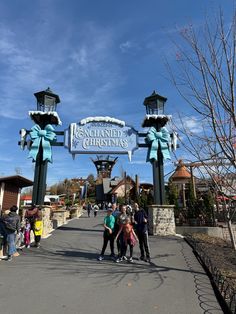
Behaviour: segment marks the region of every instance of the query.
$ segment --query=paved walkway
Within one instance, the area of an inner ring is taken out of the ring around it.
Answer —
[[[182,239],[177,237],[150,237],[150,244],[152,256],[152,264],[136,260],[133,265],[127,262],[116,264],[108,258],[101,262],[96,261],[102,245],[102,223],[104,213],[100,212],[97,218],[87,218],[85,214],[80,218],[73,220],[53,232],[50,238],[42,240],[42,246],[39,250],[35,248],[25,249],[21,255],[10,262],[0,261],[0,313],[9,314],[118,314],[126,313],[145,314],[159,313],[164,314],[178,314],[223,313],[216,299],[208,278],[186,242]],[[135,257],[139,256],[138,245],[133,252]],[[105,253],[110,254],[109,250]]]

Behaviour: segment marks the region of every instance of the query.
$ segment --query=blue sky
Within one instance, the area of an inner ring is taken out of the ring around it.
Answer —
[[[57,127],[57,131],[67,129],[69,124],[90,116],[110,116],[124,121],[139,131],[143,131],[141,125],[145,115],[144,98],[150,95],[154,89],[160,94],[168,98],[164,112],[175,117],[180,110],[187,116],[192,114],[169,81],[164,59],[167,58],[171,64],[175,61],[173,41],[177,36],[176,27],[181,28],[190,23],[196,26],[203,24],[206,16],[215,13],[221,5],[227,20],[232,12],[233,0],[198,0],[168,0],[164,1],[154,0],[143,1],[135,0],[121,0],[117,2],[105,0],[96,1],[82,0],[50,0],[20,1],[0,1],[0,152],[0,176],[15,175],[15,169],[20,167],[21,175],[33,180],[34,165],[28,157],[28,150],[23,151],[17,146],[20,128],[30,129],[33,125],[27,111],[36,109],[36,101],[33,94],[49,87],[60,96],[61,102],[58,106],[58,113],[63,125]],[[47,184],[50,185],[65,178],[84,177],[91,173],[96,174],[95,168],[90,159],[94,155],[77,155],[74,161],[66,149],[53,147],[53,164],[49,164]],[[119,155],[118,161],[113,171],[113,175],[120,175],[122,170],[133,176],[138,173],[141,182],[152,182],[152,172],[151,165],[145,162],[147,149],[140,149],[134,153],[130,163],[127,156]],[[172,160],[166,163],[165,174],[172,170],[176,159],[173,155]],[[176,153],[177,158],[186,158],[181,146]],[[196,124],[188,117],[189,125],[195,128]]]

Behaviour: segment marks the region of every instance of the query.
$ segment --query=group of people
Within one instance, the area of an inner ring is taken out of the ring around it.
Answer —
[[[7,260],[10,261],[12,260],[13,256],[15,257],[19,255],[17,248],[17,242],[20,241],[20,247],[30,248],[31,242],[31,231],[33,231],[34,237],[35,247],[39,248],[42,234],[42,229],[43,225],[42,220],[42,214],[41,209],[33,205],[28,209],[26,211],[22,220],[18,214],[18,207],[14,205],[10,209],[9,211],[4,212],[0,218],[0,234],[3,238],[3,246],[6,250],[7,256]]]
[[[94,217],[96,217],[99,210],[99,206],[96,204],[93,205],[93,204],[89,202],[86,206],[86,204],[83,205],[83,208],[87,210],[88,217],[90,217],[91,213],[92,209],[94,213]]]
[[[128,260],[129,262],[133,263],[133,249],[136,243],[139,242],[140,254],[139,259],[150,263],[151,259],[150,255],[150,251],[148,237],[148,226],[147,228],[148,218],[146,212],[142,209],[140,209],[138,203],[134,203],[133,208],[128,205],[122,205],[118,208],[116,204],[114,204],[109,208],[107,210],[107,214],[104,220],[103,246],[100,254],[98,258],[99,262],[103,260],[106,249],[109,241],[111,253],[110,257],[116,261],[117,263]],[[114,250],[114,243],[116,243],[118,252],[117,259]],[[129,258],[126,257],[128,246],[129,248]]]

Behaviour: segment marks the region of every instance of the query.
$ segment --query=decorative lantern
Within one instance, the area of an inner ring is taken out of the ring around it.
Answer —
[[[34,94],[37,100],[37,111],[29,111],[29,114],[32,120],[42,128],[43,128],[48,124],[60,125],[61,123],[60,119],[56,111],[57,107],[57,104],[60,103],[60,99],[58,95],[54,94],[50,89],[51,88],[47,88],[45,91],[41,91]]]
[[[167,99],[167,98],[164,97],[157,94],[154,89],[152,94],[144,99],[144,104],[146,107],[146,114],[151,115],[164,115],[164,105]]]
[[[37,100],[37,109],[38,111],[47,112],[55,112],[57,108],[57,104],[60,103],[60,99],[58,95],[54,94],[50,89],[51,88],[47,88],[45,91],[41,91],[34,94]]]
[[[171,118],[171,116],[165,115],[164,112],[164,105],[167,100],[165,97],[158,95],[154,90],[153,93],[149,96],[144,99],[144,104],[146,107],[146,115],[142,125],[142,127],[150,127],[154,126],[157,130],[163,127]]]

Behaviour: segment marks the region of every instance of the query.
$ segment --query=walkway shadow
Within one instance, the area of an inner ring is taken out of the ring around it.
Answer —
[[[90,252],[80,251],[71,251],[59,250],[54,254],[58,255],[57,254],[67,258],[74,257],[86,259],[90,260],[97,259],[98,255],[98,254]]]
[[[74,227],[62,226],[57,229],[57,230],[72,231],[84,231],[93,232],[97,232],[101,233],[104,231],[100,229],[92,229],[80,228]]]
[[[187,267],[176,267],[165,265],[158,265],[158,259],[165,257],[169,258],[175,255],[171,253],[155,255],[150,264],[141,261],[135,260],[133,264],[127,262],[123,262],[118,264],[113,261],[107,254],[104,261],[98,262],[97,259],[99,253],[94,251],[84,250],[78,250],[72,247],[68,250],[63,249],[59,247],[54,251],[48,250],[44,248],[34,252],[35,262],[25,260],[21,266],[32,266],[45,270],[52,276],[65,275],[73,276],[79,274],[84,281],[89,277],[95,287],[99,282],[99,288],[105,287],[107,288],[108,282],[111,288],[116,287],[122,282],[128,281],[134,283],[139,282],[142,277],[145,276],[150,278],[148,289],[153,290],[158,290],[165,282],[169,272],[173,275],[173,271],[193,274],[195,290],[198,299],[199,305],[205,314],[212,313],[218,309],[218,305],[216,301],[212,300],[212,288],[204,271],[198,267],[198,262],[189,257],[183,246],[181,251],[186,260]],[[95,249],[90,247],[91,250]]]

